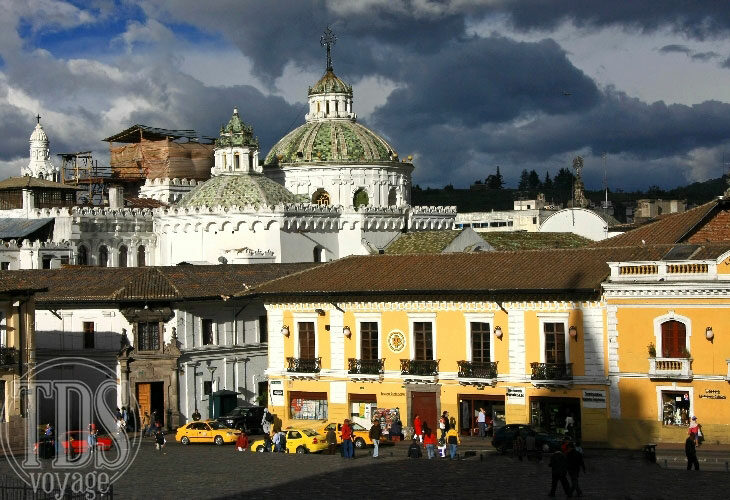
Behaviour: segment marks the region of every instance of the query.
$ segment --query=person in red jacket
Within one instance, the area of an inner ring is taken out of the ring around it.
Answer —
[[[423,434],[423,439],[426,447],[427,453],[427,458],[430,459],[435,458],[435,448],[437,444],[437,439],[436,435],[428,426],[425,421],[422,426]]]
[[[421,443],[423,443],[422,424],[420,417],[418,414],[416,414],[413,421],[414,431],[414,437],[417,437]]]
[[[345,419],[341,428],[341,433],[343,453],[343,458],[354,458],[354,448],[352,440],[352,430],[349,419]]]
[[[247,434],[245,432],[241,431],[236,441],[236,450],[239,451],[246,451],[249,445]]]

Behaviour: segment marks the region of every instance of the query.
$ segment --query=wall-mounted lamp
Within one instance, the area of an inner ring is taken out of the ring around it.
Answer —
[[[323,310],[324,309],[318,308],[314,310],[319,316],[323,316],[325,315],[325,311]]]
[[[577,333],[577,328],[574,326],[570,326],[569,331],[569,333],[570,337],[577,341],[578,331]]]
[[[713,342],[714,337],[714,333],[712,327],[710,326],[709,325],[706,329],[706,337],[708,341]]]
[[[347,339],[351,338],[352,333],[350,328],[349,326],[345,326],[343,329],[343,334]]]
[[[496,326],[494,330],[494,333],[497,339],[501,340],[503,336],[503,334],[502,330],[500,326]]]
[[[289,337],[290,333],[289,327],[286,325],[284,325],[281,329],[281,334],[286,337]]]

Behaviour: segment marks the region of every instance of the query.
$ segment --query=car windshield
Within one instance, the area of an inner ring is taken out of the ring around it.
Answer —
[[[243,414],[243,409],[239,408],[236,408],[234,409],[226,415],[223,415],[229,417],[239,416]]]
[[[352,430],[355,431],[362,431],[366,430],[363,426],[357,423],[353,423],[352,426]]]
[[[217,430],[226,429],[227,427],[219,422],[211,421],[212,422],[208,422],[208,424],[212,429]]]
[[[302,429],[302,431],[300,431],[309,437],[313,437],[318,435],[319,434],[315,431],[311,429]]]

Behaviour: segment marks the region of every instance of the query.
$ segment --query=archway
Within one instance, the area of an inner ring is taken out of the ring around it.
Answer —
[[[122,245],[119,249],[119,267],[127,267],[128,255],[128,250],[126,246]]]
[[[99,258],[98,263],[99,267],[107,267],[108,265],[108,250],[106,246],[103,245],[99,247],[99,252],[98,256]]]
[[[316,190],[312,197],[312,202],[319,205],[331,205],[331,200],[330,196],[328,192],[322,188]]]
[[[361,206],[367,206],[369,202],[369,198],[367,193],[364,188],[360,188],[354,193],[353,200],[353,207],[357,210]]]
[[[88,265],[88,253],[87,248],[83,245],[82,245],[78,248],[77,255],[77,264],[80,265]]]
[[[398,202],[397,197],[397,189],[395,188],[391,188],[388,195],[388,206],[397,206]]]
[[[146,250],[144,245],[140,245],[137,250],[137,266],[140,267],[144,267],[146,264]]]

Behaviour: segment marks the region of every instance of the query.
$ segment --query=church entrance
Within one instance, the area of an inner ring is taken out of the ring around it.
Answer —
[[[146,382],[137,384],[137,400],[139,405],[140,417],[144,416],[145,412],[149,414],[151,419],[151,423],[159,422],[163,427],[165,424],[164,387],[164,382]],[[156,413],[156,416],[152,416]]]

